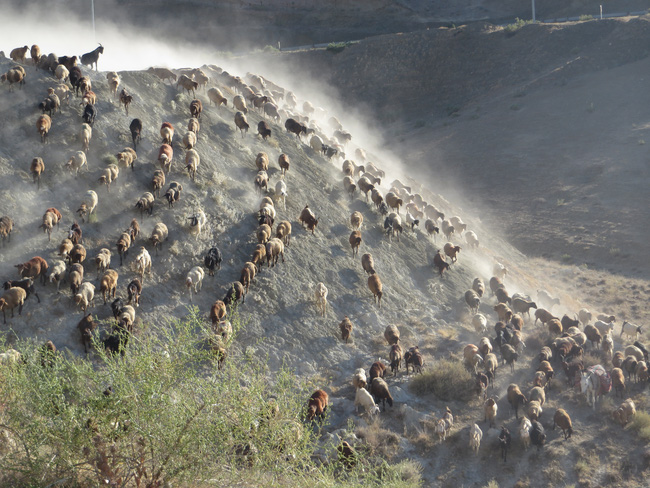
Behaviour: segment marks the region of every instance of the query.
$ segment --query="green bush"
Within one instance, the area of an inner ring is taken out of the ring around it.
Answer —
[[[311,392],[289,369],[269,372],[263,358],[244,354],[240,358],[231,353],[220,371],[209,345],[210,327],[201,320],[197,309],[192,309],[187,317],[172,324],[152,324],[131,339],[123,355],[110,356],[96,343],[98,360],[94,362],[67,353],[59,354],[50,367],[44,367],[35,344],[23,341],[12,346],[23,354],[24,362],[0,365],[0,395],[3,405],[0,411],[0,486],[46,486],[55,483],[62,486],[138,486],[154,488],[170,483],[179,486],[212,486],[238,484],[243,480],[251,480],[251,486],[266,484],[288,486],[336,486],[339,471],[335,463],[318,465],[311,459],[317,445],[313,427],[302,421],[306,400]],[[373,471],[361,466],[349,472],[348,486],[377,485],[378,479]],[[232,321],[235,333],[241,326],[235,314]]]
[[[517,18],[516,18],[514,23],[506,25],[503,29],[508,33],[513,33],[520,29],[526,25],[533,23],[535,23],[531,20],[528,20],[528,21]]]
[[[475,385],[475,381],[471,375],[460,361],[442,360],[435,363],[432,369],[424,372],[412,378],[409,384],[410,390],[414,393],[421,396],[432,394],[441,399],[448,401],[453,400],[468,401],[476,394]]]
[[[336,43],[332,42],[334,43],[329,43],[326,49],[326,50],[334,53],[338,53],[342,52],[345,48],[351,45],[351,43],[349,42],[340,42]]]

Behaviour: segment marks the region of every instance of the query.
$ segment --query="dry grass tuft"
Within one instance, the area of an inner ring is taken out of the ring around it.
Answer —
[[[441,360],[435,363],[432,369],[421,374],[412,379],[409,385],[409,389],[414,393],[421,396],[432,394],[441,399],[447,401],[451,400],[468,401],[472,399],[475,395],[475,381],[471,375],[460,361]]]
[[[648,442],[650,441],[650,413],[643,411],[637,411],[637,412],[633,419],[626,427],[626,429],[636,432],[637,434],[643,441]]]
[[[397,448],[400,442],[400,437],[395,433],[383,427],[383,422],[379,418],[366,426],[358,427],[355,433],[359,439],[364,440],[366,448],[370,451],[369,454],[373,455],[377,454],[385,458],[390,461],[397,453]]]

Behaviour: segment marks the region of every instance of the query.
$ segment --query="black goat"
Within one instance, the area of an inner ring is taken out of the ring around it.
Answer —
[[[104,50],[103,46],[99,43],[99,47],[88,53],[81,55],[81,64],[92,67],[93,63],[95,66],[95,70],[98,70],[97,66],[97,62],[100,54],[103,54]]]
[[[222,261],[222,255],[218,247],[214,246],[208,250],[208,252],[204,258],[204,263],[207,269],[210,276],[214,276],[216,270],[220,270]]]
[[[32,294],[37,297],[38,303],[40,303],[40,299],[35,289],[32,278],[28,277],[21,280],[11,280],[4,282],[3,286],[5,290],[7,290],[12,287],[18,287],[24,289],[26,293],[26,299]]]
[[[134,146],[134,150],[137,150],[137,144],[141,139],[142,125],[142,121],[139,118],[133,119],[129,127],[131,134]],[[133,164],[132,167],[133,170]]]
[[[508,429],[504,426],[502,426],[501,432],[499,436],[499,441],[501,449],[504,462],[508,461],[507,460],[507,452],[511,445],[511,435]]]
[[[97,110],[95,106],[92,104],[87,104],[84,109],[83,118],[84,122],[89,124],[92,128],[97,114]]]

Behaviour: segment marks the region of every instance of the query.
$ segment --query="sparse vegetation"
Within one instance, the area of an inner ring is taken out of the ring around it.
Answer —
[[[409,384],[409,389],[414,393],[421,396],[433,394],[438,398],[447,401],[452,400],[467,401],[475,395],[474,384],[473,378],[460,361],[443,360],[435,363],[430,371],[426,371],[412,378]]]
[[[326,49],[328,51],[334,53],[339,53],[343,51],[343,50],[352,44],[348,41],[346,42],[335,42],[329,43]]]
[[[629,430],[636,432],[639,437],[645,442],[650,442],[650,413],[643,411],[637,411],[636,414],[630,423],[625,427]]]
[[[585,21],[594,20],[594,15],[584,14],[579,16],[579,21]]]
[[[525,20],[518,18],[516,18],[514,23],[506,25],[503,29],[508,33],[513,33],[517,31],[526,25],[534,23],[532,20]]]

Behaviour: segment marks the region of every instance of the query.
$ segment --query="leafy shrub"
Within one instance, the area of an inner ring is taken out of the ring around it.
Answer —
[[[312,485],[335,486],[337,474],[334,464],[317,464],[311,459],[317,445],[311,425],[303,423],[304,406],[311,391],[292,372],[284,369],[270,373],[263,359],[245,354],[239,357],[231,352],[221,371],[209,346],[210,327],[201,320],[197,309],[191,309],[188,317],[171,324],[152,324],[131,339],[123,355],[110,356],[96,342],[98,362],[68,354],[59,354],[49,367],[43,367],[36,344],[21,341],[12,346],[23,354],[24,362],[0,365],[0,397],[3,403],[0,419],[0,486],[51,486],[62,483],[66,486],[140,486],[153,488],[170,484],[181,486],[239,485],[241,480],[257,480],[252,485],[303,486]],[[378,485],[376,474],[365,466],[359,466],[347,486]],[[234,314],[231,320],[236,334],[242,323]],[[0,336],[0,350],[4,350],[4,338]],[[377,463],[370,458],[363,463]]]

